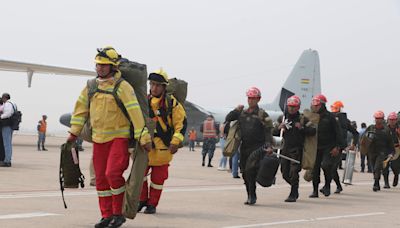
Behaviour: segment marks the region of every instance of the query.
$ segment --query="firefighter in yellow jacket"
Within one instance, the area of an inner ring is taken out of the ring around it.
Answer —
[[[168,84],[168,77],[166,72],[161,69],[149,75],[150,86],[149,107],[149,112],[150,116],[156,124],[156,127],[153,142],[153,148],[149,153],[149,163],[145,174],[143,186],[140,198],[139,211],[144,207],[146,207],[144,213],[148,214],[152,214],[156,213],[156,209],[162,192],[164,182],[168,177],[168,168],[173,156],[177,151],[179,146],[183,141],[187,126],[186,115],[185,111],[182,105],[178,102],[176,98],[171,95],[166,94],[166,87]],[[148,175],[150,175],[150,189],[148,185]],[[152,174],[148,174],[150,169]]]
[[[70,135],[68,139],[69,142],[74,142],[81,132],[85,122],[89,116],[92,129],[93,153],[93,160],[96,179],[96,187],[102,219],[95,226],[95,228],[108,227],[120,227],[126,220],[122,214],[122,206],[125,189],[125,180],[122,175],[129,165],[128,141],[133,132],[134,138],[147,151],[151,151],[151,139],[145,124],[144,118],[133,89],[129,83],[121,79],[121,73],[118,69],[118,60],[120,57],[113,47],[107,47],[99,50],[95,58],[97,77],[96,81],[97,85],[97,90],[93,93],[89,93],[89,88],[85,87],[77,100],[71,120],[71,124]],[[124,111],[118,106],[116,98],[109,92],[114,90],[117,86],[117,95],[125,109]],[[131,127],[130,120],[135,128],[131,133]],[[125,110],[127,115],[123,114]]]

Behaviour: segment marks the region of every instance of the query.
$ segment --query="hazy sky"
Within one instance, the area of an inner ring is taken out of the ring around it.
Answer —
[[[93,61],[97,46],[113,45],[123,56],[147,64],[149,72],[161,66],[171,75],[184,79],[189,82],[188,100],[204,107],[229,107],[246,102],[245,91],[250,86],[257,85],[263,93],[262,102],[271,102],[274,98],[303,50],[310,48],[317,50],[320,56],[322,90],[330,102],[340,99],[345,105],[345,110],[351,119],[371,122],[373,112],[381,108],[387,114],[392,111],[399,111],[400,59],[400,1],[390,0],[365,0],[305,1],[229,0],[173,1],[169,0],[147,1],[80,1],[76,0],[62,1],[46,0],[24,1],[14,0],[3,2],[0,17],[0,58],[4,59],[85,69],[94,69]],[[26,73],[1,72],[0,92],[9,92],[13,100],[24,113],[22,129],[34,131],[37,122],[43,113],[49,115],[49,132],[68,130],[57,122],[61,114],[72,111],[74,103],[85,84],[86,78],[34,74],[32,88],[27,88]]]

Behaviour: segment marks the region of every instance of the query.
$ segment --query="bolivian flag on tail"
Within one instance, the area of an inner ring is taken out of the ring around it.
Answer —
[[[310,83],[310,79],[303,78],[302,80],[301,78],[301,84],[309,84]]]

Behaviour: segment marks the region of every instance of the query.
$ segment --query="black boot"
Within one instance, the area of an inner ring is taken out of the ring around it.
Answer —
[[[248,201],[248,205],[254,205],[256,203],[257,197],[255,191],[251,191],[253,192],[250,192]]]
[[[299,190],[299,185],[295,185],[294,191],[294,195],[297,201],[298,197],[299,199],[299,195],[298,188]]]
[[[393,183],[393,187],[396,187],[398,184],[399,174],[395,174],[394,177]]]
[[[203,168],[205,165],[205,156],[203,156],[202,163]]]
[[[110,218],[103,218],[97,223],[96,223],[94,227],[97,228],[103,228],[108,227],[108,226],[113,219],[113,217],[108,217]]]
[[[341,191],[343,191],[343,189],[340,182],[338,175],[335,179],[334,177],[335,184],[336,183],[337,188],[335,192],[333,193],[337,194],[340,194]]]
[[[298,191],[297,186],[293,186],[293,184],[291,187],[291,191],[289,196],[288,197],[285,201],[286,202],[296,202],[296,200],[298,197]]]
[[[249,186],[249,196],[248,205],[253,205],[255,204],[257,199],[256,192],[256,184],[254,183],[250,183]]]
[[[110,228],[117,228],[121,226],[122,224],[126,222],[126,220],[124,216],[122,215],[114,215],[112,220],[107,227]]]
[[[343,190],[343,189],[339,181],[337,183],[335,180],[337,187],[337,188],[335,192],[333,193],[337,194],[340,194]]]
[[[37,149],[39,151],[41,151],[39,143]]]
[[[48,151],[43,145],[42,148],[43,151]]]
[[[330,196],[331,192],[330,189],[330,185],[326,184],[324,187],[324,192],[323,193],[325,197],[326,197]]]
[[[389,182],[389,178],[388,174],[386,175],[384,175],[384,187],[385,189],[389,189],[390,187]]]
[[[213,167],[211,164],[211,160],[213,159],[209,159],[207,167]]]
[[[156,212],[156,207],[152,205],[147,205],[146,210],[143,212],[146,214],[155,214]]]
[[[137,212],[140,212],[143,208],[147,206],[147,201],[140,201],[139,204]]]
[[[375,192],[380,191],[380,187],[379,180],[375,180],[373,187],[373,191]]]
[[[245,183],[246,190],[247,196],[247,200],[243,203],[246,205],[248,205],[250,200],[249,188],[247,183]]]
[[[318,184],[314,184],[313,182],[313,191],[311,195],[309,195],[309,198],[318,198],[319,197],[318,192]]]
[[[324,186],[318,191],[323,194],[325,190],[325,186]]]

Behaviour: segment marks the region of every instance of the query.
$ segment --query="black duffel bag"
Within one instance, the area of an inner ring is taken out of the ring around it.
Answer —
[[[279,165],[279,159],[274,155],[265,155],[263,159],[261,160],[259,164],[259,168],[256,179],[257,183],[264,187],[270,187],[275,181],[275,177],[277,173]]]

